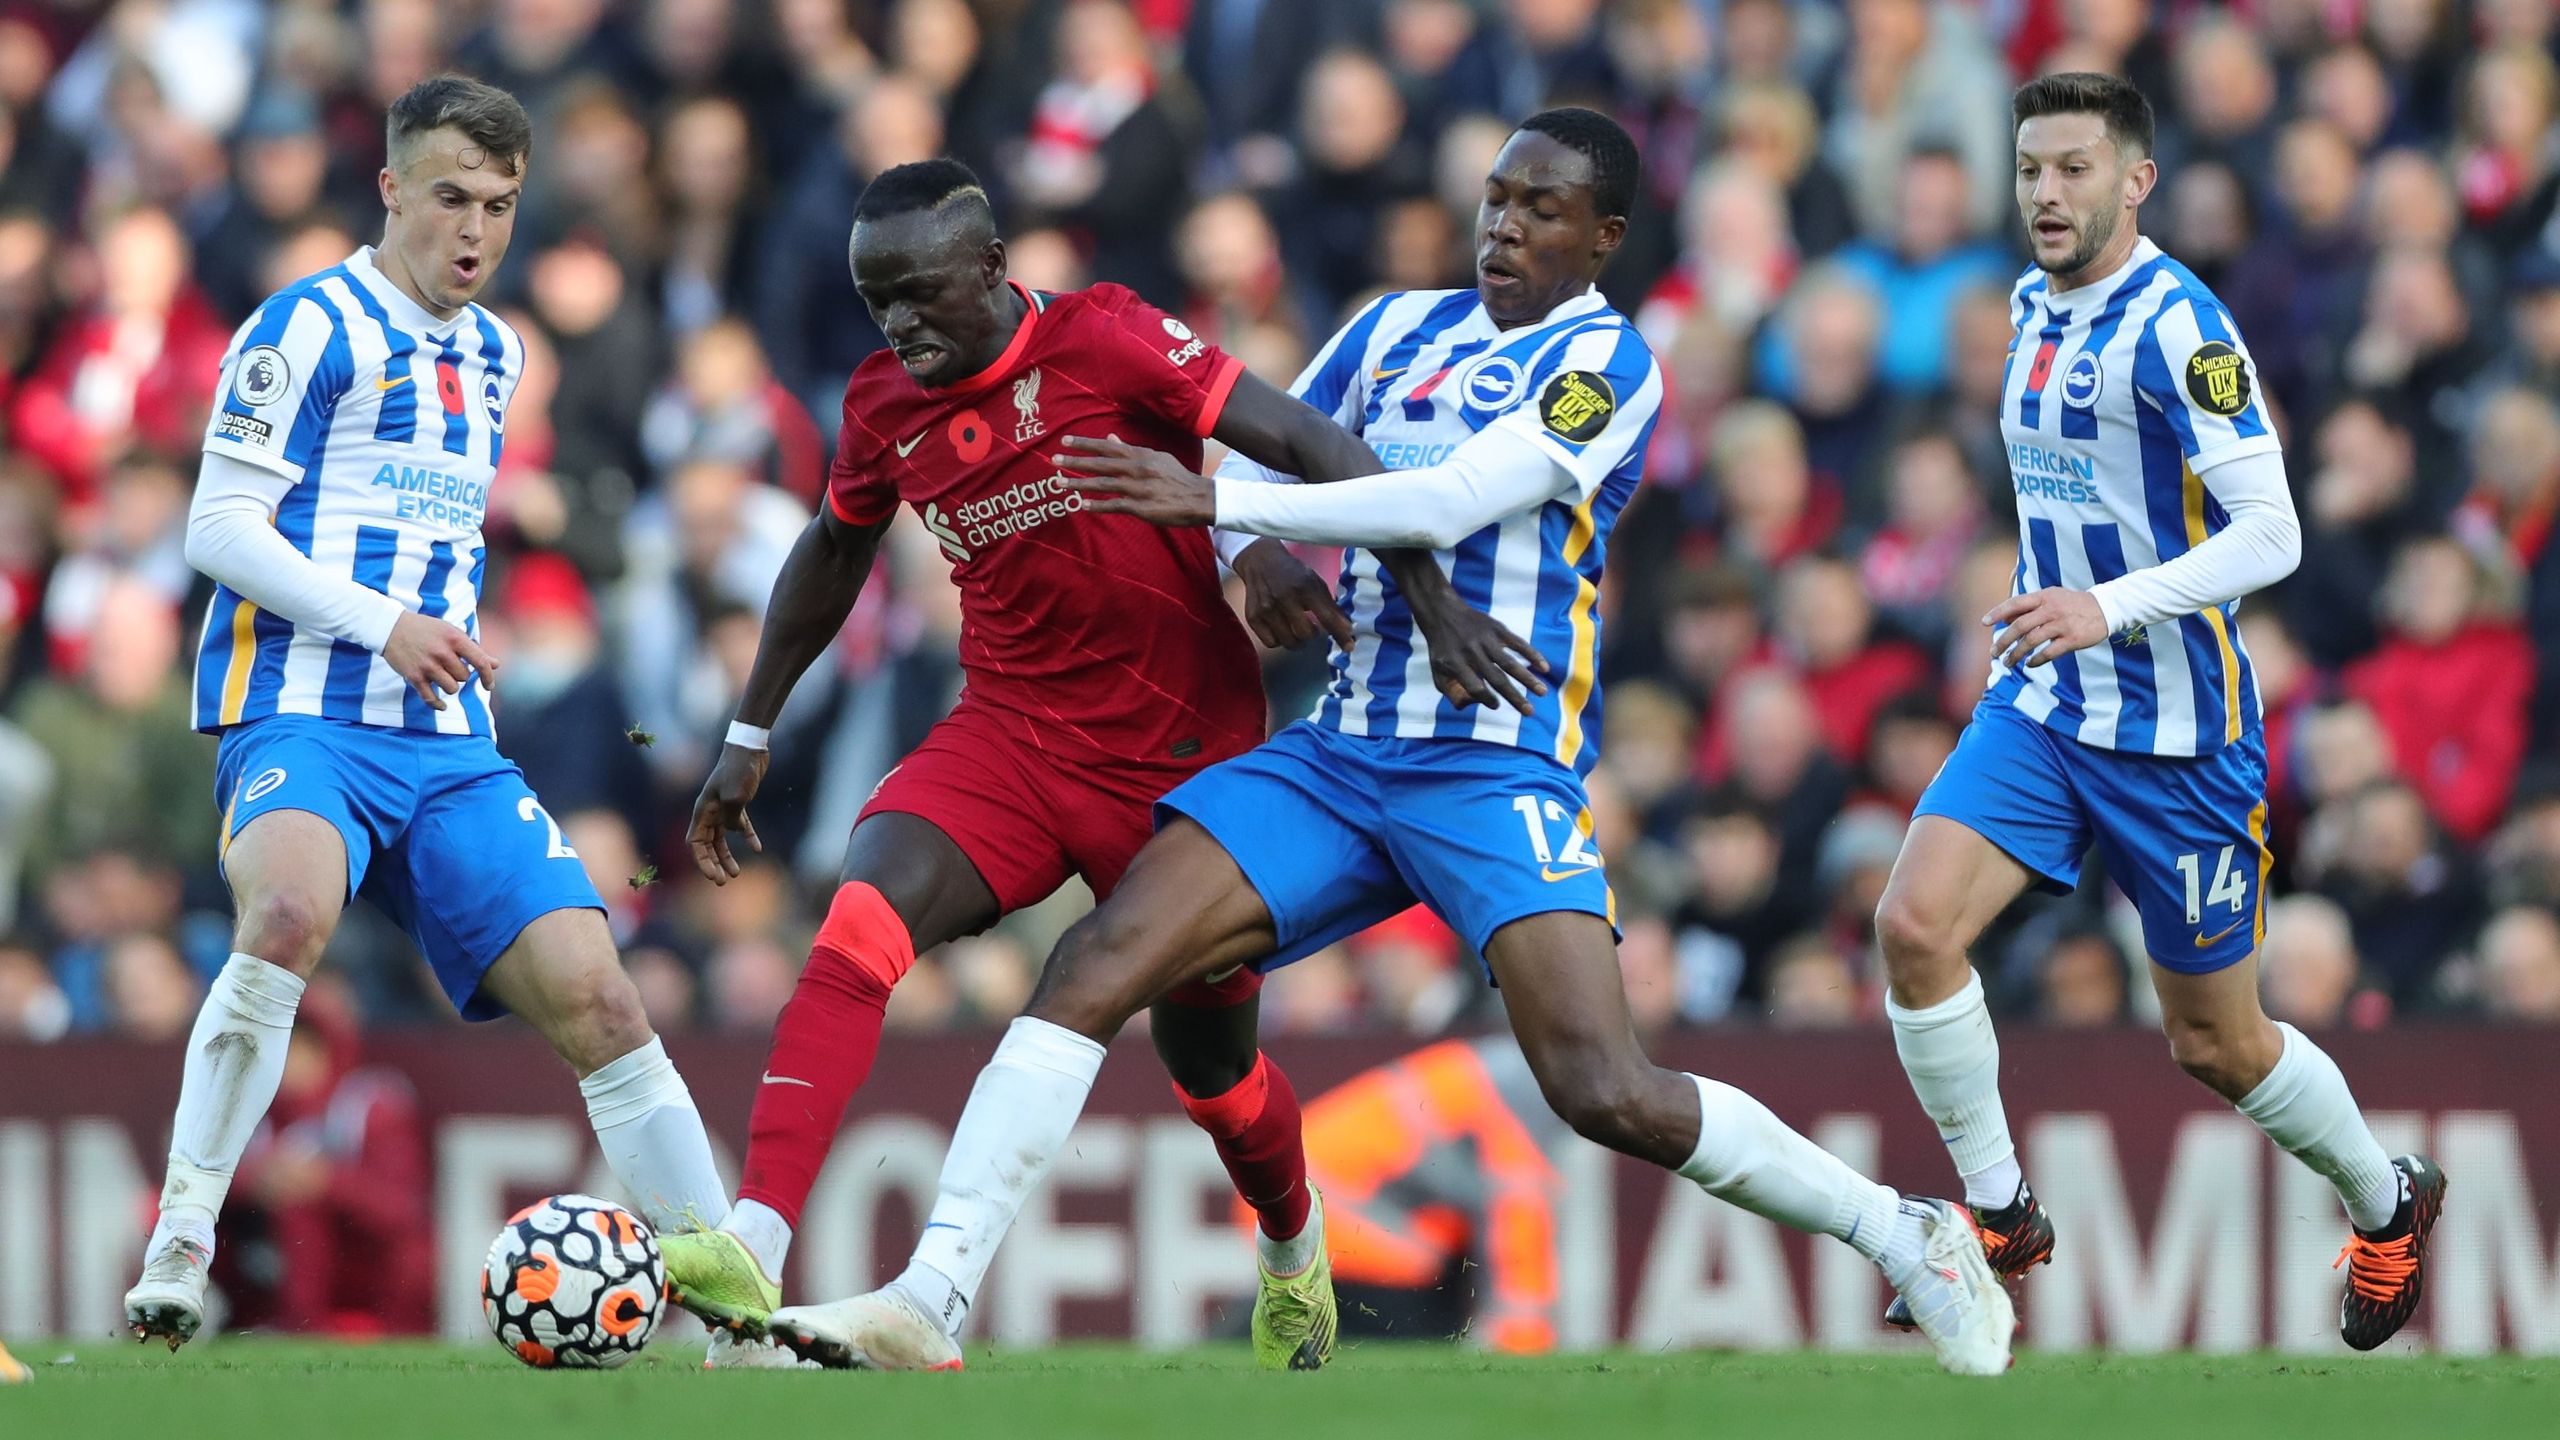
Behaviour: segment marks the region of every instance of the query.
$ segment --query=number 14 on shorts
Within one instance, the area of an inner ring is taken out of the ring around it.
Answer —
[[[1531,851],[1540,864],[1542,879],[1552,883],[1586,873],[1602,865],[1602,857],[1590,847],[1591,823],[1588,810],[1575,815],[1557,801],[1534,795],[1519,795],[1513,801],[1513,809],[1522,816],[1528,835]],[[1551,844],[1549,826],[1562,825],[1563,845]]]
[[[2206,905],[2223,906],[2235,914],[2244,910],[2247,903],[2247,866],[2234,867],[2235,845],[2226,845],[2219,850],[2210,889],[2203,888],[2200,881],[2203,856],[2199,853],[2180,854],[2174,862],[2184,881],[2185,919],[2189,925],[2201,925]]]

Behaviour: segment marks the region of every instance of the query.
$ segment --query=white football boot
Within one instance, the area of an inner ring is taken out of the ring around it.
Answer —
[[[865,1369],[899,1371],[957,1371],[963,1368],[962,1350],[936,1319],[903,1290],[893,1285],[863,1295],[829,1304],[785,1308],[774,1312],[768,1325],[772,1340],[801,1358],[832,1369]]]
[[[1897,1286],[1921,1332],[1930,1340],[1942,1369],[1960,1375],[1999,1376],[2011,1368],[2015,1310],[1998,1276],[1992,1270],[1968,1214],[1948,1201],[1905,1199],[1905,1207],[1921,1207],[1923,1262],[1907,1281]]]
[[[742,1338],[728,1330],[716,1330],[712,1333],[704,1368],[716,1370],[747,1369],[819,1369],[824,1367],[799,1358],[770,1340]]]
[[[211,1252],[192,1238],[172,1237],[149,1256],[138,1283],[125,1296],[126,1322],[138,1342],[163,1337],[172,1352],[196,1336],[205,1319]]]

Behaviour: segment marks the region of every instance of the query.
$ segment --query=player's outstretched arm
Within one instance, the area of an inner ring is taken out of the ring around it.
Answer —
[[[1531,697],[1546,694],[1546,661],[1527,642],[1460,599],[1429,549],[1391,546],[1374,550],[1409,605],[1422,632],[1437,685],[1454,704],[1510,705],[1526,715],[1534,707]],[[1294,395],[1244,372],[1239,375],[1211,433],[1217,440],[1271,470],[1321,484],[1374,475],[1386,468],[1365,441]]]
[[[735,716],[738,725],[757,731],[769,731],[798,681],[841,630],[874,564],[880,543],[894,514],[866,527],[847,523],[826,502],[795,544],[778,575],[767,608],[758,649]],[[746,811],[765,774],[770,755],[764,747],[725,743],[695,805],[689,832],[690,847],[701,873],[718,885],[741,872],[727,836],[737,830],[757,853],[762,847]]]

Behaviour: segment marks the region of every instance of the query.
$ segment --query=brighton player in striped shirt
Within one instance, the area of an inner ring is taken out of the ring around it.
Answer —
[[[1434,686],[1432,660],[1399,590],[1366,549],[1346,562],[1340,600],[1357,633],[1316,716],[1174,788],[1158,805],[1159,828],[1112,897],[1061,940],[1032,1001],[978,1079],[953,1140],[931,1216],[908,1269],[888,1288],[843,1302],[775,1311],[771,1333],[800,1354],[836,1366],[919,1369],[957,1364],[956,1334],[1006,1228],[1071,1131],[1112,1037],[1136,1011],[1185,983],[1237,966],[1283,965],[1420,901],[1440,912],[1484,957],[1545,1098],[1583,1136],[1674,1170],[1734,1204],[1810,1233],[1836,1235],[1872,1259],[1913,1306],[1947,1369],[1994,1376],[2007,1368],[2013,1312],[1964,1216],[1948,1202],[1906,1200],[1811,1143],[1740,1089],[1651,1065],[1635,1038],[1615,957],[1609,893],[1582,785],[1599,722],[1597,598],[1607,534],[1635,488],[1662,391],[1656,363],[1629,323],[1592,290],[1598,272],[1624,236],[1639,164],[1634,144],[1613,120],[1570,108],[1528,118],[1497,155],[1479,210],[1479,280],[1474,290],[1389,296],[1335,337],[1294,390],[1360,436],[1394,473],[1295,485],[1243,464],[1212,483],[1161,452],[1068,436],[1059,459],[1104,513],[1321,543],[1433,549],[1460,598],[1564,661],[1527,713],[1469,706],[1463,686]]]
[[[2259,1004],[2256,952],[2264,930],[2266,767],[2256,687],[2234,620],[2238,598],[2286,576],[2298,561],[2299,535],[2278,443],[2257,394],[2251,360],[2227,310],[2194,275],[2140,236],[2136,214],[2156,182],[2150,104],[2117,77],[2072,72],[2038,79],[2015,93],[2016,191],[2035,261],[2017,285],[2002,419],[2021,525],[2014,593],[1989,613],[1991,680],[1959,745],[1922,799],[1876,917],[1890,982],[1888,1010],[1902,1063],[1962,1175],[1996,1268],[2012,1276],[2052,1255],[2055,1225],[2025,1186],[1998,1091],[1998,1044],[1967,951],[1986,925],[2030,886],[2069,893],[2091,844],[2137,908],[2174,1060],[2337,1188],[2351,1217],[2341,1334],[2357,1350],[2377,1347],[2404,1324],[2420,1297],[2426,1241],[2446,1189],[2442,1172],[2424,1157],[2387,1158],[2332,1059],[2292,1027],[2271,1022]]]
[[[530,145],[530,120],[510,94],[457,76],[438,76],[413,87],[388,110],[383,241],[270,297],[239,331],[221,375],[187,536],[188,559],[218,584],[198,654],[196,728],[220,736],[217,800],[224,813],[222,863],[238,915],[234,952],[211,986],[188,1043],[159,1215],[125,1313],[135,1337],[181,1345],[201,1328],[217,1218],[239,1158],[277,1091],[299,1000],[344,907],[360,889],[406,929],[465,1018],[523,1015],[575,1069],[608,1164],[656,1228],[717,1224],[729,1207],[695,1103],[650,1028],[578,857],[493,739],[487,686],[499,667],[475,640],[484,555],[480,526],[524,352],[520,339],[474,300],[507,252]]]

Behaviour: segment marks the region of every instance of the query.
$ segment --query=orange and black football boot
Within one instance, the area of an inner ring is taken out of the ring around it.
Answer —
[[[2380,1230],[2354,1230],[2335,1263],[2347,1269],[2347,1284],[2341,1307],[2341,1337],[2354,1350],[2369,1351],[2385,1343],[2405,1325],[2422,1298],[2426,1249],[2430,1233],[2442,1210],[2448,1183],[2442,1169],[2424,1156],[2402,1156],[2391,1162],[2404,1178],[2406,1190],[2394,1219]]]
[[[2052,1219],[2023,1183],[2017,1198],[2010,1205],[1994,1210],[1971,1209],[1988,1264],[2003,1281],[2013,1281],[2027,1270],[2051,1259],[2056,1241]],[[1883,1320],[1887,1325],[1906,1330],[1915,1328],[1906,1305],[1898,1295],[1890,1304]]]

